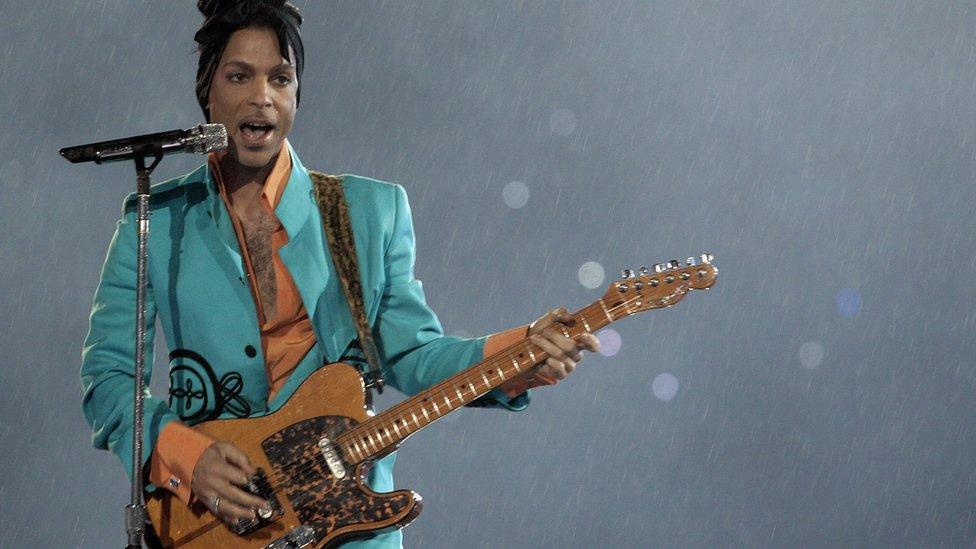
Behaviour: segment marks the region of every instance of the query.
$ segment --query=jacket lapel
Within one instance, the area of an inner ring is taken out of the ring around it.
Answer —
[[[292,164],[291,175],[275,212],[289,237],[288,243],[281,248],[280,256],[298,288],[319,342],[324,344],[328,361],[337,361],[355,336],[355,329],[324,237],[319,211],[314,199],[311,180],[294,151],[290,149]]]

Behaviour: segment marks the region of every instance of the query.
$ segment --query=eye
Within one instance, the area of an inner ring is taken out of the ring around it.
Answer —
[[[274,81],[283,86],[290,84],[292,80],[289,76],[285,75],[279,75],[275,77],[274,76]]]
[[[232,82],[239,82],[243,81],[246,77],[245,73],[239,72],[235,72],[229,74],[227,78]]]

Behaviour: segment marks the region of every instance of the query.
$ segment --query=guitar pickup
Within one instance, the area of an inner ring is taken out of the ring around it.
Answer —
[[[237,523],[231,527],[231,531],[238,535],[248,535],[262,528],[284,514],[284,511],[263,469],[258,469],[257,473],[253,476],[248,484],[243,488],[249,493],[269,502],[271,511],[265,514],[258,510],[258,516],[252,519],[238,519]]]

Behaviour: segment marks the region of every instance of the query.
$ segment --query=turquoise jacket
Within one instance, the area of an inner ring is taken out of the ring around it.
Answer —
[[[292,172],[275,212],[289,237],[279,254],[294,280],[313,325],[317,341],[272,401],[268,402],[268,386],[256,309],[234,228],[208,165],[152,187],[150,203],[151,221],[148,254],[146,384],[152,371],[154,329],[158,317],[170,352],[168,400],[146,394],[144,421],[144,459],[148,460],[162,426],[177,419],[191,425],[209,419],[259,416],[280,409],[304,379],[323,364],[361,355],[353,341],[358,337],[330,257],[309,174],[291,148]],[[366,310],[379,348],[387,384],[411,395],[483,359],[484,338],[469,339],[447,336],[425,300],[420,281],[414,278],[415,241],[409,206],[402,186],[348,174],[342,178],[352,221]],[[129,195],[105,260],[90,317],[90,328],[82,354],[83,411],[93,430],[93,445],[114,452],[131,472],[132,419],[131,398],[134,374],[134,331],[136,264],[135,198]],[[369,484],[377,491],[391,491],[394,454],[378,462],[370,474]],[[496,389],[481,400],[485,404],[517,410],[527,407],[528,394],[511,399]],[[348,543],[349,547],[400,547],[401,532],[391,532],[363,542]]]

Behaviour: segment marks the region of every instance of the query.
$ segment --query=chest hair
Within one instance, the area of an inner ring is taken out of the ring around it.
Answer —
[[[244,239],[247,247],[258,291],[266,322],[273,320],[277,316],[276,299],[277,285],[273,258],[272,235],[276,225],[269,215],[264,215],[243,224]]]

